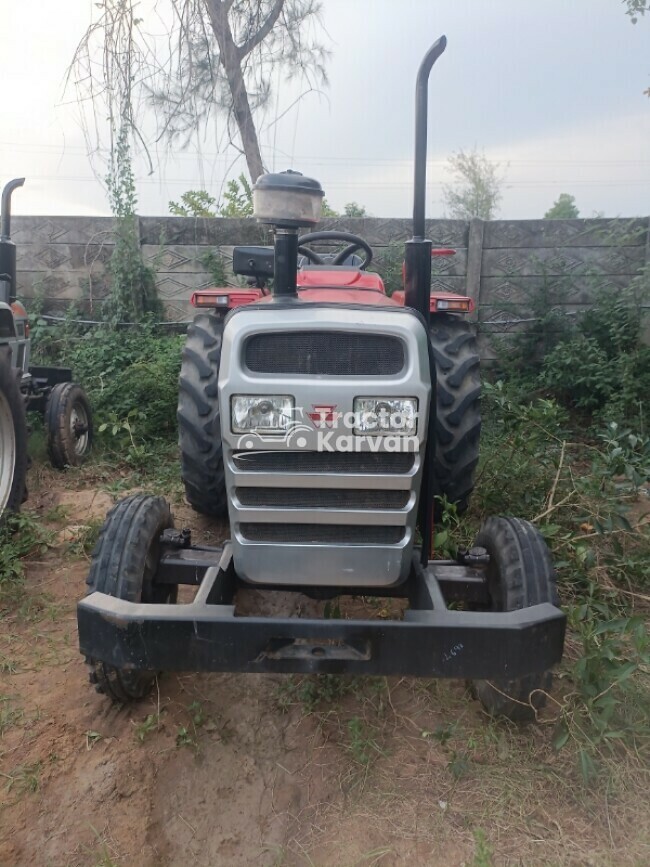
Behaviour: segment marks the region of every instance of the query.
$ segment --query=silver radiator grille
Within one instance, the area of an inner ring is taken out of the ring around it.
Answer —
[[[399,338],[388,335],[342,331],[319,330],[260,334],[250,337],[245,344],[245,362],[250,371],[262,373],[337,376],[389,376],[401,373],[405,360],[403,343]]]
[[[348,473],[373,475],[390,474],[407,474],[413,469],[415,462],[415,454],[406,452],[378,453],[329,452],[284,451],[249,452],[234,452],[233,462],[237,470],[248,472],[311,473]]]
[[[246,487],[236,488],[236,495],[242,506],[307,509],[330,508],[334,509],[387,510],[402,509],[406,507],[410,498],[410,492],[406,490],[380,490],[296,488]]]
[[[353,526],[318,524],[254,523],[244,522],[239,525],[242,538],[255,542],[298,544],[392,545],[401,543],[407,529],[403,526],[381,526],[363,525]]]

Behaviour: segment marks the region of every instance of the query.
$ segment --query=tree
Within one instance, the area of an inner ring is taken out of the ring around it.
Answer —
[[[622,0],[622,1],[626,7],[626,14],[630,17],[632,24],[637,24],[640,17],[644,16],[646,12],[650,13],[650,4],[649,0]],[[647,88],[643,93],[650,98],[650,88]]]
[[[622,1],[626,7],[626,14],[630,17],[633,24],[636,24],[639,18],[643,16],[646,12],[650,12],[650,2],[647,0],[622,0]]]
[[[579,217],[579,210],[576,205],[574,196],[565,193],[561,193],[550,209],[544,215],[544,219],[574,219]]]
[[[170,213],[175,216],[199,218],[231,217],[236,218],[249,217],[253,216],[253,190],[243,172],[238,179],[231,179],[227,184],[222,203],[218,204],[217,199],[204,190],[190,190],[181,195],[181,202],[169,201],[169,207]]]
[[[492,219],[497,212],[502,195],[501,190],[504,178],[500,173],[500,164],[491,162],[481,153],[475,149],[469,152],[461,150],[448,158],[449,170],[454,177],[454,183],[443,186],[443,197],[447,217],[466,220],[476,217],[486,220]]]
[[[96,127],[107,116],[113,143],[121,123],[128,122],[135,137],[150,155],[146,108],[154,108],[157,140],[189,142],[194,133],[207,126],[216,111],[226,118],[225,137],[244,155],[252,181],[265,171],[253,114],[269,105],[275,71],[282,71],[284,79],[298,79],[303,94],[326,82],[325,64],[328,53],[315,34],[321,8],[319,0],[153,0],[141,11],[139,0],[97,0],[95,18],[80,41],[68,72],[67,82],[76,86],[78,100],[91,102]],[[164,40],[145,29],[146,15],[154,24],[163,21],[169,31]]]
[[[354,201],[347,203],[344,207],[344,215],[348,217],[359,218],[368,216],[365,206],[361,205]]]

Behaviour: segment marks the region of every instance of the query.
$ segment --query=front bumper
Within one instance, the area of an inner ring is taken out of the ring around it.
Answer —
[[[507,613],[472,612],[447,609],[441,586],[460,598],[479,583],[478,570],[432,560],[426,570],[415,569],[407,589],[412,603],[403,620],[347,620],[236,616],[232,597],[236,586],[230,549],[226,545],[219,565],[206,568],[193,603],[165,605],[132,603],[94,592],[78,604],[79,647],[84,655],[122,669],[157,671],[212,671],[326,673],[485,679],[500,678],[511,679],[546,670],[561,660],[565,627],[565,614],[549,603]]]

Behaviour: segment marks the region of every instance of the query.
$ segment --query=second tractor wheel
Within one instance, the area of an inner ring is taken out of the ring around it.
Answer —
[[[16,377],[16,372],[11,365],[12,356],[10,346],[0,347],[0,522],[11,512],[18,511],[25,495],[28,462],[27,449],[27,432],[25,406]]]
[[[481,424],[480,407],[480,361],[474,330],[471,324],[449,314],[436,314],[431,317],[430,334],[436,364],[437,384],[436,416],[434,433],[435,441],[434,471],[435,475],[435,494],[456,505],[459,514],[467,509],[474,486],[474,474],[478,461]],[[442,504],[436,499],[434,510],[436,517],[440,516]]]
[[[179,387],[179,398],[177,414],[179,426],[179,442],[181,454],[181,473],[188,503],[195,511],[208,516],[219,518],[227,517],[227,500],[223,460],[218,392],[218,380],[222,341],[223,324],[215,315],[202,314],[197,316],[189,327],[187,339],[183,351]]]
[[[163,604],[176,602],[178,586],[155,584],[155,576],[161,537],[165,529],[173,528],[173,520],[168,503],[160,497],[137,494],[128,497],[117,503],[109,512],[92,555],[91,568],[87,579],[88,593],[98,591],[126,601]],[[114,701],[124,703],[144,698],[156,679],[156,672],[136,669],[119,669],[102,661],[88,658],[90,682],[96,686],[97,691],[106,695]]]
[[[486,549],[490,559],[487,568],[487,578],[492,610],[503,612],[513,611],[544,603],[558,604],[555,572],[547,545],[536,527],[527,521],[516,518],[492,517],[486,520],[478,534],[475,545]],[[534,719],[537,710],[544,706],[552,681],[552,672],[545,671],[510,680],[505,678],[472,682],[474,693],[491,716],[502,716],[521,722]]]
[[[84,462],[91,448],[93,436],[93,426],[90,405],[85,392],[79,385],[73,382],[55,384],[48,397],[44,417],[47,436],[48,455],[53,466],[58,469],[64,469],[69,466],[79,466]]]

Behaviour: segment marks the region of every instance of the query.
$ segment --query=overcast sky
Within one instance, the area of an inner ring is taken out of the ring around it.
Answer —
[[[562,191],[573,194],[584,217],[599,211],[610,217],[650,214],[650,100],[642,92],[650,83],[650,17],[631,25],[620,0],[323,0],[323,24],[331,40],[330,85],[324,97],[309,95],[274,128],[262,134],[263,156],[270,169],[295,168],[320,180],[333,207],[355,199],[376,216],[408,216],[411,210],[414,80],[420,60],[429,45],[444,32],[449,46],[431,74],[427,215],[443,216],[441,184],[446,180],[445,159],[455,150],[477,147],[502,165],[506,179],[500,217],[539,218]],[[2,118],[0,126],[0,182],[24,174],[28,183],[14,195],[14,214],[109,214],[105,193],[90,164],[76,106],[67,104],[63,92],[64,72],[94,9],[91,0],[2,0],[0,27],[0,71]],[[188,189],[203,187],[218,196],[236,153],[218,150],[218,137],[212,132],[188,149],[171,155],[156,153],[156,173],[148,176],[143,162],[136,165],[140,214],[166,214],[169,201]],[[281,113],[292,94],[282,84],[271,114]],[[242,159],[229,170],[232,175],[246,168]],[[142,0],[143,17],[154,0]]]

